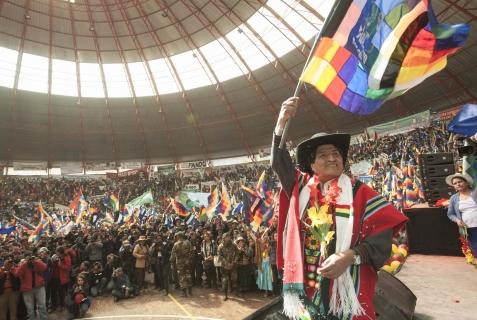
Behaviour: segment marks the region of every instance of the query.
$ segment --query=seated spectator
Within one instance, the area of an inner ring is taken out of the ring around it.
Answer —
[[[95,262],[93,266],[93,268],[90,274],[90,292],[91,296],[95,297],[102,294],[103,290],[105,287],[107,283],[107,279],[104,274],[103,271],[102,266],[100,262]]]
[[[126,299],[137,295],[137,291],[130,281],[129,277],[123,272],[122,268],[117,268],[113,273],[113,289],[112,293],[114,298],[114,303],[122,299]]]
[[[90,299],[87,297],[86,282],[83,276],[79,275],[76,279],[76,283],[73,286],[67,298],[67,306],[68,314],[67,319],[70,320],[84,316],[87,311],[89,310],[91,303]]]

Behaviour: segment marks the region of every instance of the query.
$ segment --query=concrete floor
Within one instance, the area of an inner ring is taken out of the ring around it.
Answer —
[[[464,257],[433,256],[419,255],[410,255],[397,276],[417,297],[417,304],[415,314],[415,320],[473,320],[477,319],[477,269],[470,265],[466,264]]]
[[[144,292],[139,296],[132,299],[124,300],[114,303],[112,296],[107,296],[94,298],[91,308],[83,319],[139,319],[143,320],[162,319],[195,319],[212,320],[225,319],[235,320],[242,319],[253,312],[272,298],[265,298],[259,293],[249,293],[241,297],[235,295],[231,295],[228,301],[223,301],[223,297],[222,293],[213,289],[203,289],[193,288],[193,298],[181,298],[179,290],[171,290],[170,296],[164,296],[164,291],[160,291],[149,289]],[[55,313],[48,316],[48,320],[65,320],[65,313]]]
[[[409,287],[417,297],[415,320],[472,320],[477,319],[477,269],[465,263],[464,257],[410,255],[397,277]],[[178,290],[172,290],[172,295],[164,296],[162,291],[148,290],[136,298],[115,303],[111,296],[107,296],[93,299],[93,304],[86,316],[87,319],[139,319],[143,320],[162,319],[194,319],[213,320],[217,319],[232,320],[242,319],[266,303],[272,298],[265,298],[259,293],[249,293],[242,297],[232,296],[229,301],[224,302],[222,294],[218,291],[209,289],[194,289],[194,296],[190,298],[181,298]],[[64,314],[56,313],[48,316],[48,320],[65,320]]]

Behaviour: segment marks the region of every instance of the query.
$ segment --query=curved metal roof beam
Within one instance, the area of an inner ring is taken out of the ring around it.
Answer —
[[[199,145],[201,149],[204,160],[210,160],[209,154],[201,131],[199,127],[190,102],[187,94],[181,81],[178,73],[174,65],[171,61],[170,58],[164,48],[161,41],[155,32],[152,31],[152,25],[149,18],[145,13],[141,3],[138,3],[136,8],[141,12],[142,18],[146,25],[146,26],[159,49],[162,53],[169,69],[173,75],[177,85],[181,90],[181,97],[186,106],[186,108],[193,118],[193,126],[197,137],[199,141]]]
[[[137,34],[134,29],[131,23],[126,23],[128,30],[129,34],[133,40],[135,47],[139,54],[142,61],[143,66],[146,71],[149,82],[154,93],[156,107],[161,120],[165,128],[166,135],[167,139],[167,145],[174,162],[178,162],[177,155],[177,151],[172,141],[170,128],[168,123],[166,114],[163,110],[161,100],[156,82],[149,64],[144,53],[144,51],[137,38]],[[124,21],[128,21],[127,13],[123,5],[119,0],[114,2],[119,6],[119,10]]]
[[[243,25],[247,27],[247,29],[251,31],[255,39],[251,39],[249,38],[252,43],[254,43],[258,50],[263,51],[263,49],[258,46],[256,39],[273,57],[275,61],[270,61],[270,65],[278,72],[284,75],[291,89],[294,90],[296,87],[298,79],[294,79],[290,72],[285,68],[275,53],[271,48],[262,38],[252,27],[248,22],[244,21]],[[322,119],[317,110],[313,106],[305,95],[305,101],[308,103],[305,105],[305,109],[311,111],[314,117],[323,127],[326,132],[330,130],[326,122]],[[238,27],[241,26],[230,17],[228,17],[232,23]],[[235,19],[239,19],[238,18],[233,11],[230,15],[233,15]],[[253,7],[248,1],[244,1],[250,6]],[[287,38],[293,45],[297,48],[295,44]],[[245,31],[244,33],[245,36],[249,37]],[[265,57],[267,55],[264,53]]]
[[[100,52],[96,30],[93,27],[90,31],[93,33],[93,37],[95,48],[96,53],[100,70],[100,74],[102,82],[106,108],[109,125],[109,129],[113,159],[118,166],[119,160],[117,153],[117,146],[116,139],[111,117],[111,108],[106,84],[104,71],[102,59]],[[88,16],[90,20],[90,24],[94,23],[88,0],[85,0],[86,7]]]
[[[144,159],[145,163],[149,163],[150,157],[149,149],[145,137],[144,129],[141,118],[141,114],[138,107],[136,98],[136,94],[128,64],[124,56],[123,49],[121,44],[118,39],[118,35],[115,27],[112,21],[111,15],[109,11],[104,6],[104,2],[100,2],[103,8],[109,25],[113,34],[114,41],[118,50],[119,55],[122,63],[123,68],[126,74],[129,87],[132,95],[133,103],[135,110],[135,115],[136,125],[140,134],[143,146],[144,155]]]
[[[205,67],[201,64],[202,67],[207,74],[211,74],[214,78],[217,97],[225,103],[226,110],[228,111],[232,119],[236,125],[241,137],[241,141],[249,156],[254,156],[250,146],[247,141],[245,133],[235,111],[226,95],[225,91],[222,86],[220,81],[211,66],[207,59],[202,52],[197,46],[191,36],[186,32],[184,27],[182,23],[177,18],[174,13],[170,10],[168,17],[178,28],[181,34],[184,38],[190,50],[196,50],[200,55],[202,59],[207,66],[208,70],[205,70]],[[161,2],[156,0],[156,2],[161,8],[166,9]]]
[[[10,107],[11,118],[9,124],[9,129],[7,135],[7,141],[5,144],[7,147],[7,169],[12,159],[13,144],[12,146],[13,138],[11,137],[15,136],[16,126],[16,111],[17,95],[18,85],[23,54],[25,39],[26,32],[28,24],[28,21],[25,21],[23,25],[22,32],[19,45],[17,50],[18,52],[15,76],[12,90],[12,94],[11,98]],[[29,12],[30,6],[30,0],[26,0],[24,15],[24,17],[27,17]],[[3,7],[3,2],[1,3],[2,7]]]
[[[68,7],[68,13],[70,17],[71,26],[72,34],[72,38],[74,49],[76,72],[77,89],[78,95],[76,104],[80,115],[80,137],[81,159],[83,166],[84,171],[86,158],[85,157],[85,149],[84,126],[84,111],[81,102],[81,84],[79,59],[75,27],[73,16],[73,10],[70,2],[67,7]]]

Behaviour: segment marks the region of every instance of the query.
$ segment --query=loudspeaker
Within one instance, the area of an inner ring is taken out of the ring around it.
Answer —
[[[455,173],[454,159],[452,153],[437,153],[433,154],[422,154],[420,157],[420,170],[422,178],[423,188],[426,201],[432,204],[442,198],[449,198],[453,194],[454,190],[446,184],[445,179],[448,175]]]
[[[453,163],[449,164],[447,164],[431,165],[427,166],[423,165],[422,168],[423,172],[424,172],[426,177],[445,177],[451,174],[455,173],[455,168]]]
[[[407,319],[411,320],[413,317],[416,305],[417,298],[407,286],[398,279],[386,271],[379,271],[377,284],[375,290],[375,294],[373,298],[373,302],[375,307],[375,311],[379,320],[403,320]]]
[[[412,319],[416,304],[416,297],[409,288],[398,279],[392,275],[384,271],[379,271],[373,301],[378,320],[393,320]],[[266,319],[281,320],[289,319],[280,312],[283,310],[283,301],[282,297],[277,297],[242,320],[262,320]]]
[[[459,234],[457,225],[448,219],[447,214],[447,209],[443,208],[412,208],[402,210],[409,219],[406,225],[407,236],[408,238],[409,254],[416,254],[445,255],[454,256],[462,256],[459,240]]]
[[[444,164],[453,163],[453,154],[451,153],[437,153],[433,154],[422,154],[421,157],[421,163],[426,166],[431,165]]]

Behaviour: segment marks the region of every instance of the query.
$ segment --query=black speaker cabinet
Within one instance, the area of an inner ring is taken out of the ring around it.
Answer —
[[[451,153],[435,153],[431,154],[422,154],[421,157],[421,163],[426,166],[430,165],[445,164],[453,163],[453,154]]]
[[[453,163],[449,164],[429,165],[422,165],[422,171],[421,171],[424,178],[425,179],[431,177],[444,177],[449,175],[455,173],[455,167]]]
[[[450,198],[454,192],[451,188],[443,188],[441,189],[434,189],[424,190],[424,194],[426,199],[429,203],[430,205],[433,204],[440,199],[450,199]]]
[[[378,271],[378,281],[375,290],[375,294],[373,298],[373,302],[375,306],[375,310],[377,315],[377,319],[382,320],[401,320],[412,319],[414,314],[417,298],[407,286],[398,279],[389,273],[384,271]]]

